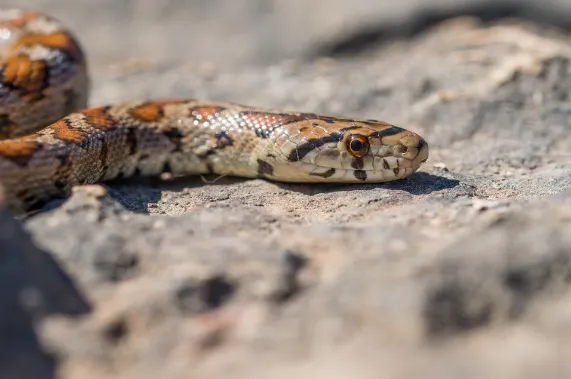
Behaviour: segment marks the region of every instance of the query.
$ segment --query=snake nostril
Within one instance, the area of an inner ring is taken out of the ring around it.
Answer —
[[[407,153],[408,149],[407,147],[399,144],[400,145],[395,145],[393,148],[393,155],[396,156],[401,156],[406,153]]]

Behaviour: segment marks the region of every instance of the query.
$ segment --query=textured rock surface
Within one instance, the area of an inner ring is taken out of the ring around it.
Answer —
[[[48,316],[57,314],[70,316],[85,315],[90,311],[90,306],[77,290],[70,278],[50,255],[36,247],[22,227],[6,210],[0,208],[0,244],[1,248],[0,261],[0,326],[0,378],[33,378],[44,379],[53,378],[56,370],[56,358],[42,347],[35,330],[35,324]]]
[[[423,170],[407,180],[381,185],[297,185],[225,178],[209,184],[195,178],[119,182],[78,188],[72,198],[22,222],[40,250],[51,253],[55,261],[35,269],[45,274],[47,296],[73,296],[72,304],[86,314],[80,318],[46,312],[15,327],[37,338],[28,348],[49,360],[43,373],[63,378],[211,378],[233,373],[233,377],[414,378],[439,377],[537,378],[570,376],[571,254],[570,66],[571,48],[566,35],[525,22],[502,22],[482,25],[472,19],[455,19],[403,41],[368,46],[367,51],[347,57],[309,60],[290,49],[290,60],[260,67],[267,57],[262,52],[236,69],[202,59],[184,65],[150,54],[150,60],[122,60],[125,55],[147,55],[152,42],[142,43],[142,50],[108,51],[117,64],[94,64],[93,104],[147,97],[201,97],[278,108],[323,112],[383,119],[419,132],[431,145],[431,156]],[[24,263],[3,277],[15,316],[25,304],[19,297],[31,269]],[[109,42],[109,30],[94,34],[86,27],[81,41],[94,43],[93,55]],[[29,249],[26,235],[15,234],[11,240],[2,234],[2,245],[17,252]],[[90,14],[77,3],[58,2],[60,15]],[[149,37],[159,40],[178,30],[171,25],[164,30],[149,25]],[[163,49],[183,50],[184,40],[179,35]],[[109,21],[109,28],[120,29],[121,6]],[[245,39],[248,54],[262,44],[280,45]],[[288,14],[296,15],[308,10],[292,4]],[[132,30],[115,44],[122,45],[136,36]],[[202,27],[212,24],[213,15],[205,11]],[[157,22],[134,12],[133,19]],[[61,276],[70,277],[73,283],[58,284]],[[56,264],[64,273],[49,277]],[[331,19],[343,18],[331,8]],[[218,55],[223,47],[209,46]],[[6,261],[18,262],[14,252]],[[2,223],[14,225],[5,215]],[[298,24],[312,21],[298,17]]]

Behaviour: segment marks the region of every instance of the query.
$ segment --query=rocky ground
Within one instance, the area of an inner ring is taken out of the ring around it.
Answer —
[[[199,97],[268,107],[383,119],[420,133],[431,145],[430,159],[417,174],[405,180],[382,185],[298,185],[226,178],[209,184],[198,178],[126,181],[77,188],[70,200],[55,202],[39,214],[17,221],[6,211],[0,214],[0,289],[0,378],[216,378],[230,374],[237,378],[458,378],[571,378],[571,172],[571,66],[571,47],[564,20],[570,6],[553,0],[543,13],[523,1],[520,7],[480,1],[434,1],[432,7],[445,13],[478,13],[486,22],[470,17],[457,17],[420,28],[412,24],[419,11],[411,1],[391,2],[356,1],[349,9],[339,1],[250,2],[226,10],[221,6],[240,2],[167,2],[164,9],[149,1],[114,2],[93,10],[98,2],[27,0],[27,5],[46,10],[74,25],[94,62],[92,104],[156,97]],[[212,32],[218,39],[206,34],[218,18],[233,21]],[[518,19],[496,19],[490,15],[522,16]],[[197,36],[182,31],[184,26],[199,32]]]

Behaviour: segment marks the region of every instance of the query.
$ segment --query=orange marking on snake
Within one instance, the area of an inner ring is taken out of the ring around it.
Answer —
[[[6,62],[5,67],[3,78],[2,77],[3,82],[27,91],[30,92],[37,92],[42,90],[45,85],[45,77],[46,73],[45,68],[45,62],[41,60],[31,60],[27,55],[18,55],[10,57]]]
[[[147,122],[155,122],[160,120],[164,115],[164,111],[163,107],[167,105],[171,105],[178,104],[185,102],[185,101],[178,99],[158,99],[140,105],[130,110],[131,116],[140,121]]]
[[[69,35],[64,32],[57,32],[50,34],[32,34],[24,35],[14,43],[13,48],[18,48],[23,46],[40,45],[58,49],[66,50],[75,49],[76,45]]]
[[[60,120],[52,124],[50,127],[53,130],[56,137],[61,140],[77,144],[81,144],[87,141],[87,137],[84,131],[72,128],[64,121]]]
[[[20,165],[25,165],[36,151],[40,148],[40,145],[35,142],[29,141],[11,141],[8,143],[0,143],[0,156],[4,157]]]
[[[130,112],[131,116],[136,119],[140,121],[147,122],[155,122],[159,120],[163,117],[164,113],[162,107],[155,102],[150,103],[146,103],[137,107],[133,108]]]
[[[99,107],[95,108],[87,109],[82,112],[86,118],[86,121],[90,124],[95,128],[102,129],[108,129],[114,126],[114,121],[110,117],[106,111],[105,107]]]
[[[191,111],[192,116],[200,120],[209,120],[217,117],[221,114],[219,113],[225,109],[221,107],[209,106],[199,106],[197,107],[193,107]]]

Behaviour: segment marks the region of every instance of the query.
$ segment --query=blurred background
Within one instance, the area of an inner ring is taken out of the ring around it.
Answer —
[[[96,65],[139,58],[156,62],[188,61],[212,63],[220,67],[235,67],[246,64],[266,65],[285,59],[296,59],[320,55],[343,54],[350,55],[368,45],[391,39],[410,36],[444,19],[457,15],[473,15],[485,19],[516,16],[567,28],[571,27],[571,0],[495,0],[231,0],[14,0],[10,1],[2,0],[0,6],[18,6],[48,12],[62,21],[72,29],[86,48],[90,61]]]

